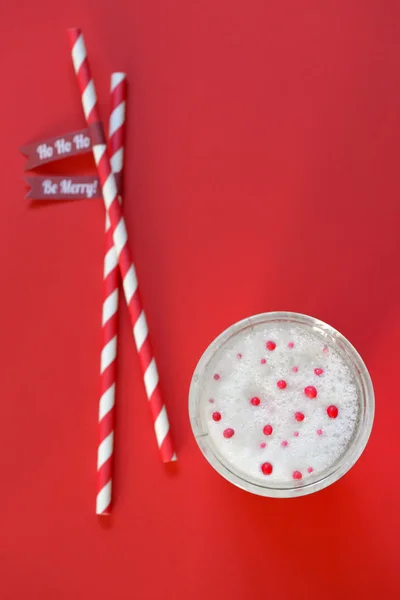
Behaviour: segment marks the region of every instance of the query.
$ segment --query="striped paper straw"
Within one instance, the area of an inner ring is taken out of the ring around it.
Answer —
[[[119,277],[118,260],[114,246],[112,233],[109,219],[106,213],[105,236],[105,249],[103,279],[104,283],[104,297],[102,315],[102,336],[103,342],[101,355],[100,368],[101,395],[99,405],[99,443],[97,461],[97,484],[96,513],[104,515],[110,514],[112,497],[113,456],[114,444],[114,413],[117,367],[117,345],[118,323],[119,289]],[[124,152],[126,101],[126,75],[122,73],[112,73],[111,78],[111,86],[110,93],[111,99],[108,146],[113,173],[122,173]]]
[[[172,444],[168,418],[166,408],[161,396],[158,373],[150,342],[145,315],[139,293],[136,272],[129,250],[127,230],[118,198],[118,194],[114,175],[112,171],[105,141],[104,129],[100,120],[95,89],[87,56],[83,35],[79,29],[68,30],[73,63],[80,91],[85,118],[91,131],[92,146],[101,186],[106,209],[109,215],[112,233],[122,279],[124,293],[128,308],[143,375],[145,387],[151,410],[155,432],[162,460],[168,462],[177,459]]]

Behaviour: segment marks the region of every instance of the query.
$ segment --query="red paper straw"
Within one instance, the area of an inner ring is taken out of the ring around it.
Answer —
[[[129,251],[127,230],[118,198],[117,188],[105,141],[104,129],[100,120],[95,89],[87,56],[83,35],[79,29],[70,29],[68,33],[73,63],[80,91],[84,113],[91,132],[93,152],[101,185],[106,210],[109,215],[114,244],[118,258],[125,298],[127,303],[133,329],[134,338],[139,355],[146,391],[150,406],[156,436],[162,459],[165,463],[177,459],[173,448],[166,408],[161,396],[158,372],[150,342],[146,319],[139,293],[135,268]]]
[[[99,405],[99,443],[97,461],[97,486],[96,513],[104,515],[110,514],[112,498],[113,457],[114,443],[114,413],[117,367],[117,346],[118,324],[119,290],[119,279],[118,258],[114,247],[112,232],[108,216],[106,213],[105,236],[104,277],[104,296],[102,316],[102,336],[103,340],[100,365],[101,395]],[[110,94],[111,100],[109,126],[108,148],[113,172],[122,175],[124,151],[126,100],[126,75],[122,73],[112,73],[111,78],[111,85]]]

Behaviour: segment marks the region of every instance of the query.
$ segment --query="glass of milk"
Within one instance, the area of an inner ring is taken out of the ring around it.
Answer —
[[[327,487],[345,474],[357,461],[366,445],[371,431],[374,414],[374,394],[371,379],[364,363],[354,347],[337,331],[323,322],[305,315],[288,312],[271,312],[247,318],[231,326],[214,340],[200,358],[192,379],[189,397],[190,420],[197,443],[208,461],[226,479],[245,490],[267,497],[292,497],[306,495]]]

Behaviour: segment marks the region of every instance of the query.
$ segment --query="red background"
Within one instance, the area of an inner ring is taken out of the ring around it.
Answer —
[[[2,180],[0,238],[2,265],[1,325],[0,599],[110,599],[246,600],[266,596],[279,599],[398,598],[400,593],[399,372],[399,282],[400,4],[394,0],[284,0],[278,3],[267,0],[70,0],[3,3],[0,12],[2,94],[0,116]],[[228,325],[248,315],[276,309],[305,312],[331,323],[353,342],[370,368],[376,391],[377,411],[373,435],[361,460],[340,482],[314,496],[291,500],[270,500],[244,493],[217,475],[202,457],[191,434],[187,410],[188,385],[197,360],[210,341]],[[125,213],[179,458],[175,469],[160,464],[125,305],[121,310],[114,513],[101,521],[94,515],[104,214],[100,201],[85,201],[32,206],[24,199],[23,160],[17,150],[21,144],[85,125],[68,49],[66,27],[83,26],[105,119],[107,115],[109,75],[113,69],[127,71],[129,86]]]

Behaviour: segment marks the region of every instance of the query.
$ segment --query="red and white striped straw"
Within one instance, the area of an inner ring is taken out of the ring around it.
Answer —
[[[158,373],[150,341],[146,319],[139,293],[135,268],[129,251],[127,230],[118,198],[117,187],[105,141],[104,129],[100,120],[95,89],[87,56],[83,35],[79,29],[70,29],[68,33],[73,63],[80,91],[85,118],[91,131],[93,153],[97,168],[106,209],[109,215],[114,244],[118,258],[125,298],[127,303],[133,329],[133,333],[140,360],[146,391],[150,406],[157,441],[163,462],[176,461],[176,456],[173,448],[166,408],[161,396]]]
[[[104,283],[103,287],[104,293],[102,316],[102,336],[103,342],[101,355],[100,368],[101,395],[99,405],[99,442],[97,460],[97,484],[96,513],[104,515],[110,514],[112,498],[113,457],[114,443],[114,413],[117,367],[117,347],[119,292],[119,279],[118,258],[114,247],[112,233],[109,219],[106,213],[105,236],[105,249],[103,279]],[[108,148],[113,172],[121,174],[123,167],[126,105],[126,75],[122,73],[112,73],[111,78],[111,85],[110,94],[111,100],[109,126]]]

